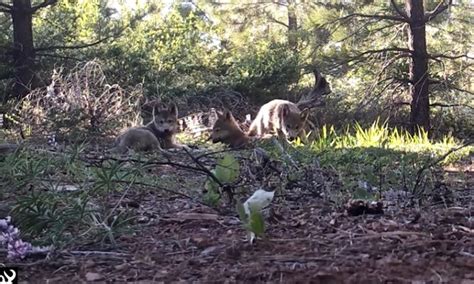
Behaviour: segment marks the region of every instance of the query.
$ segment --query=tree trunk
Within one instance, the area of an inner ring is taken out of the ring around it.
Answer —
[[[406,11],[409,18],[410,18],[408,36],[408,48],[412,51],[409,74],[411,83],[410,88],[410,92],[412,99],[411,103],[410,124],[413,132],[419,127],[428,131],[430,128],[430,119],[428,69],[428,58],[426,42],[426,35],[424,17],[424,10],[423,1],[417,0],[406,0]]]
[[[15,82],[12,92],[12,96],[16,98],[23,98],[35,84],[37,80],[34,67],[35,52],[34,47],[33,40],[31,0],[13,0],[12,18],[14,39],[13,48],[13,54],[15,73]]]
[[[292,50],[296,50],[298,45],[297,36],[297,24],[298,26],[296,11],[296,5],[295,0],[288,0],[288,13],[288,43],[289,45]]]

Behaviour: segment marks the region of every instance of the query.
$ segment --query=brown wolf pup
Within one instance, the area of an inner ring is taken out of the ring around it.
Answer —
[[[232,114],[229,110],[224,110],[224,112],[222,113],[217,112],[217,119],[213,127],[210,138],[214,144],[220,142],[228,145],[232,148],[240,148],[248,145],[250,139],[242,130]]]
[[[302,111],[292,102],[285,100],[276,99],[267,103],[261,107],[256,117],[250,126],[248,133],[249,136],[257,136],[261,138],[265,136],[276,135],[283,138],[283,137],[291,141],[298,137],[304,139],[304,128],[309,112],[308,108]]]

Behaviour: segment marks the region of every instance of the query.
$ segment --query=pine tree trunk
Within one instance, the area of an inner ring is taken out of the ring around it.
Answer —
[[[412,59],[410,63],[410,67],[409,74],[411,83],[410,88],[410,92],[412,100],[411,103],[410,124],[413,132],[418,127],[428,130],[430,129],[430,110],[429,103],[428,58],[426,42],[426,35],[424,17],[424,10],[423,1],[417,0],[406,0],[406,10],[407,14],[410,19],[408,35],[408,46],[412,53]]]
[[[288,30],[288,43],[290,47],[292,50],[296,50],[298,45],[297,36],[297,26],[298,24],[296,12],[296,4],[295,0],[288,0]]]
[[[36,76],[34,67],[35,63],[35,52],[33,42],[31,0],[13,0],[12,16],[14,37],[13,54],[15,73],[15,83],[12,92],[13,97],[17,98],[21,98],[28,94],[30,88],[36,84]]]

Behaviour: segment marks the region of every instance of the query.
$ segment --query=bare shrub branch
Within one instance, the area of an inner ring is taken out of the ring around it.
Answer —
[[[45,134],[54,133],[67,137],[93,133],[99,136],[107,136],[115,133],[123,128],[137,123],[139,109],[138,104],[142,91],[139,86],[126,91],[116,84],[108,84],[99,62],[93,61],[79,64],[68,74],[63,74],[63,70],[54,71],[51,84],[47,88],[35,89],[18,104],[16,109],[22,119],[23,123],[31,127],[34,132]]]

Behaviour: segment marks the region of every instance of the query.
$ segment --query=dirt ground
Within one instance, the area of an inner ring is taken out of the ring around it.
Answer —
[[[402,203],[389,205],[385,204],[384,214],[372,215],[348,216],[343,208],[338,208],[319,197],[290,190],[283,195],[276,197],[267,213],[266,239],[259,239],[252,245],[245,240],[246,234],[234,210],[219,212],[188,198],[178,196],[162,197],[158,189],[128,194],[120,203],[134,209],[140,217],[137,222],[141,229],[132,234],[124,235],[117,240],[117,247],[109,250],[93,245],[81,247],[53,256],[49,259],[29,259],[21,263],[8,264],[20,267],[19,281],[55,283],[93,281],[122,282],[126,281],[167,282],[276,282],[289,283],[300,282],[325,283],[474,283],[474,171],[465,169],[467,180],[452,179],[448,186],[457,192],[450,200],[443,199],[418,206]],[[109,197],[118,201],[121,195]]]

